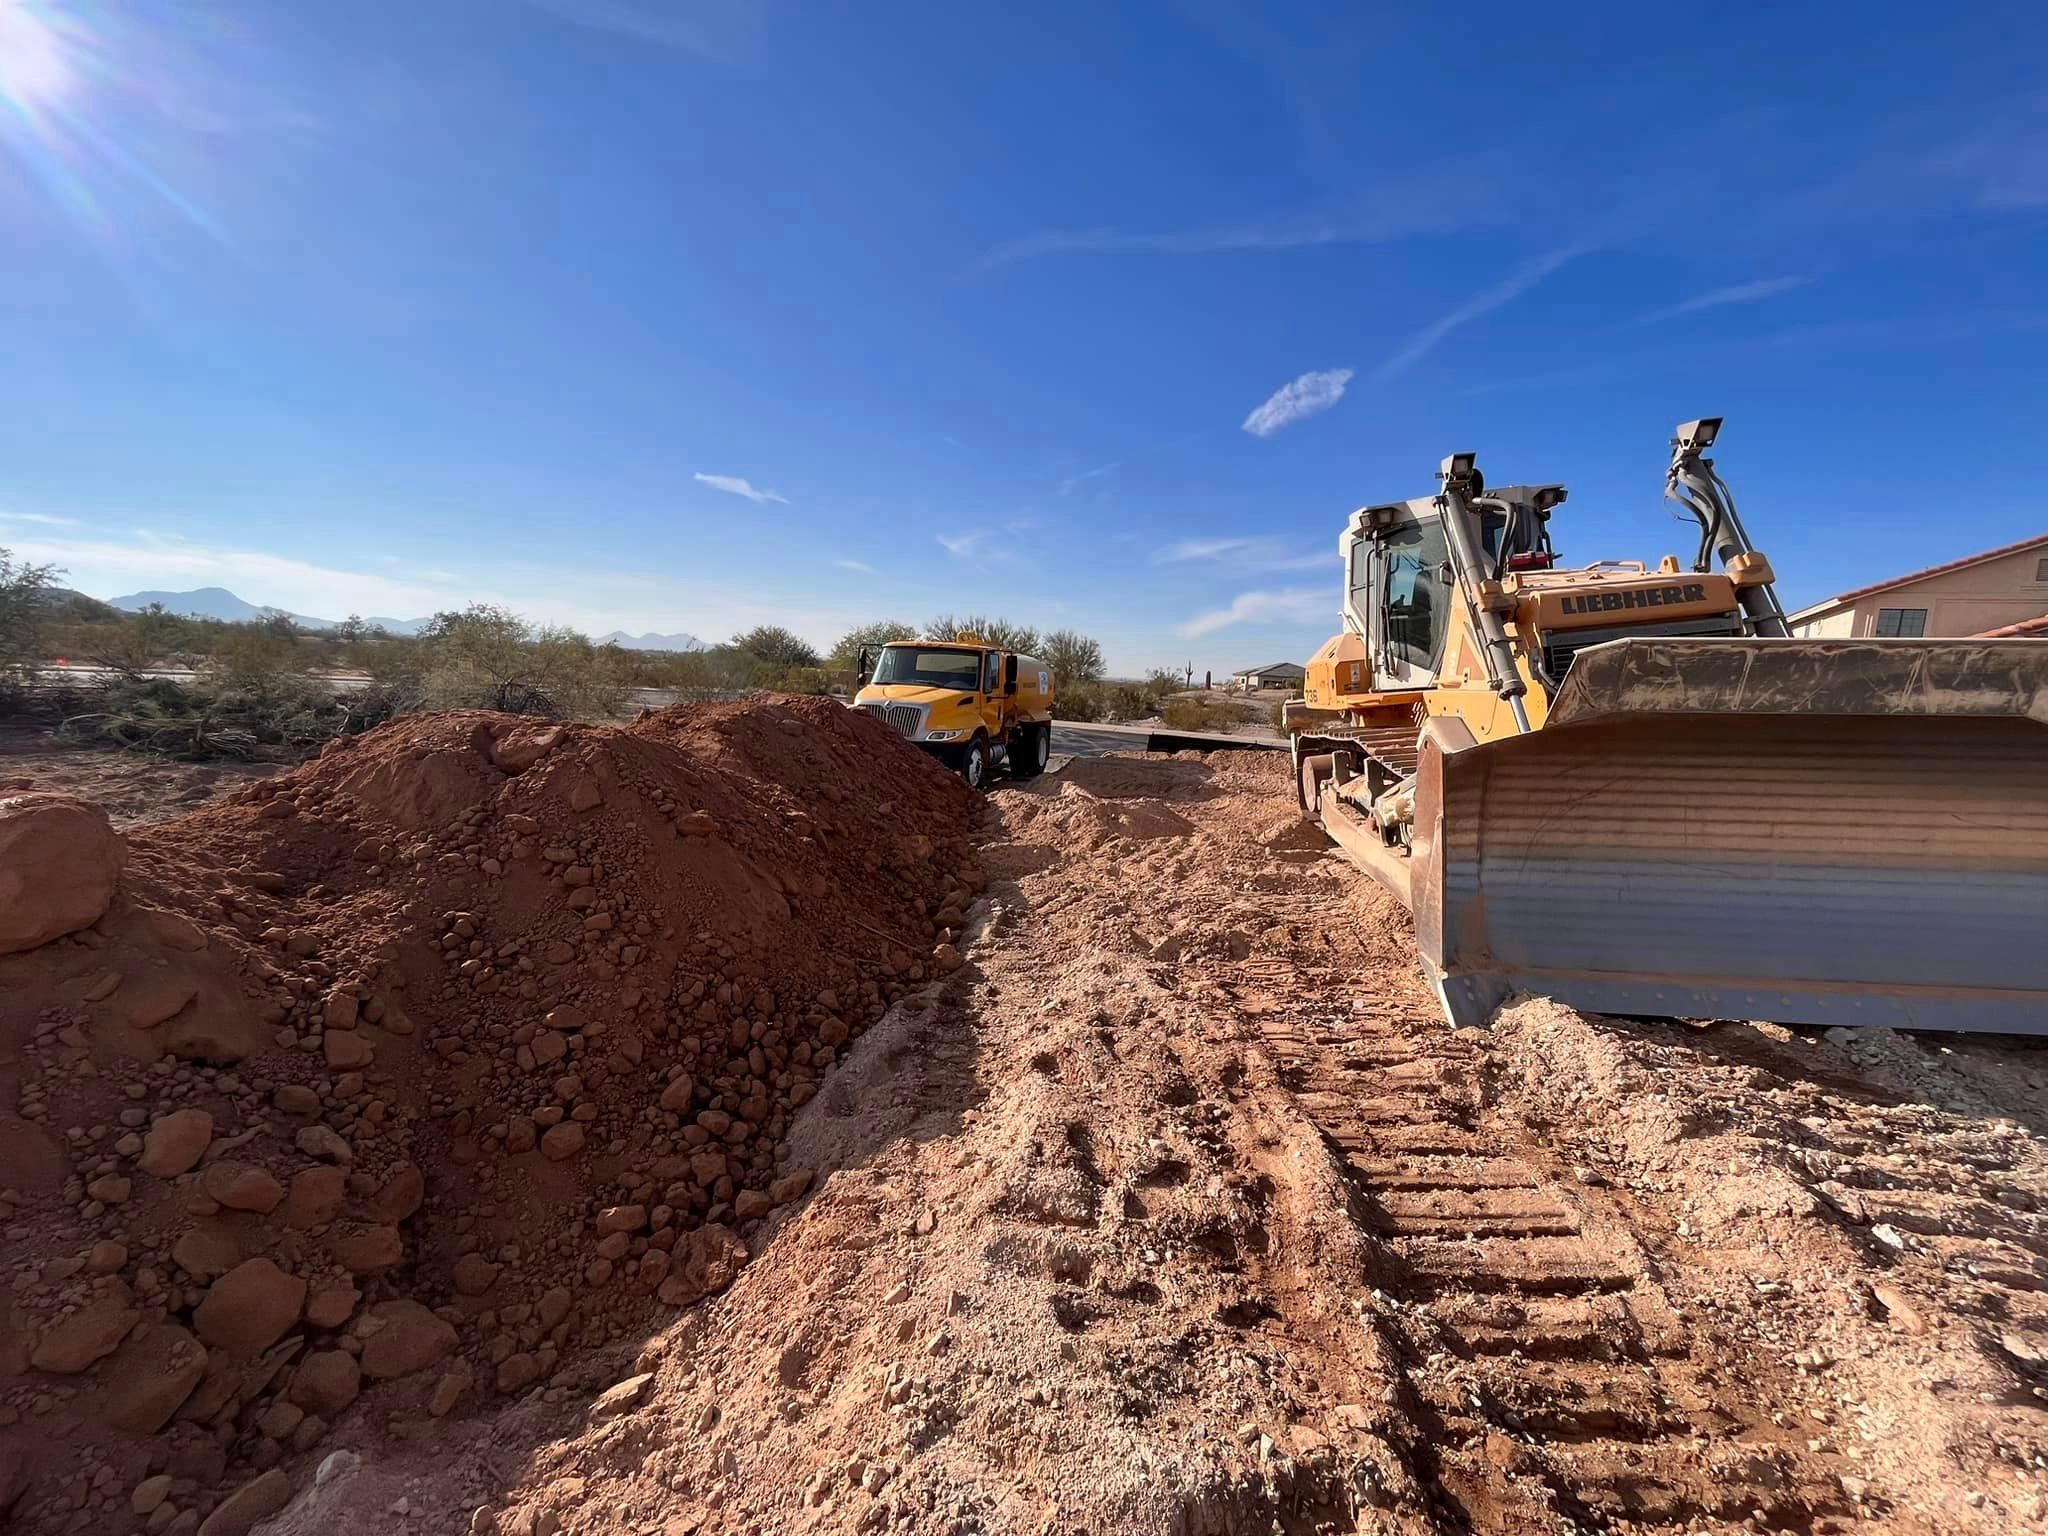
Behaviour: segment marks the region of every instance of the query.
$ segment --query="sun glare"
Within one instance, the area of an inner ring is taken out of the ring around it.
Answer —
[[[38,122],[68,98],[79,78],[70,57],[74,33],[55,7],[42,0],[0,0],[0,100],[31,122]]]

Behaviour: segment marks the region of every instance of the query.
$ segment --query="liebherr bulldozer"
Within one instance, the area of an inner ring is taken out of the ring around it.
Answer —
[[[1665,491],[1701,524],[1696,559],[1561,566],[1549,527],[1567,492],[1561,484],[1487,488],[1472,453],[1443,460],[1436,494],[1357,510],[1339,537],[1345,575],[1342,630],[1308,662],[1303,697],[1284,706],[1301,810],[1412,911],[1421,958],[1452,1023],[1481,1024],[1511,992],[1532,992],[1607,1014],[2048,1034],[2048,639],[1820,639],[1791,637],[1768,560],[1752,545],[1708,450],[1721,422],[1705,418],[1677,428]]]

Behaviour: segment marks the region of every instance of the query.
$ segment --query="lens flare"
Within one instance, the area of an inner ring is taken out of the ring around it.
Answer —
[[[172,147],[176,125],[165,117],[164,101],[181,86],[193,86],[171,72],[182,51],[168,46],[170,39],[144,33],[109,0],[0,0],[0,195],[5,193],[6,160],[15,160],[47,198],[90,238],[104,247],[115,244],[141,209],[132,196],[139,189],[218,241],[223,234],[207,214],[154,167]],[[132,72],[139,68],[154,72],[146,79]]]

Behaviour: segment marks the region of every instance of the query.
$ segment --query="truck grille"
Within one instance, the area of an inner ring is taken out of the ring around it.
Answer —
[[[926,712],[922,706],[903,703],[870,703],[857,706],[884,723],[901,735],[913,740],[922,735]]]
[[[1734,636],[1740,633],[1739,623],[1731,615],[1712,615],[1707,617],[1664,624],[1618,626],[1606,628],[1553,632],[1542,650],[1544,670],[1553,683],[1561,683],[1577,653],[1589,647],[1633,636]]]

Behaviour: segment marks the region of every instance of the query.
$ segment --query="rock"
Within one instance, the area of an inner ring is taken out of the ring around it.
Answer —
[[[395,1266],[403,1259],[403,1237],[395,1226],[376,1224],[349,1224],[330,1233],[328,1239],[329,1252],[353,1274],[371,1273]]]
[[[621,1380],[594,1399],[589,1408],[589,1420],[594,1423],[605,1421],[625,1413],[637,1404],[654,1378],[652,1373],[644,1373]]]
[[[569,787],[568,798],[572,811],[580,813],[593,809],[603,801],[602,791],[594,779],[586,775],[578,777]]]
[[[660,1108],[667,1112],[681,1114],[688,1112],[694,1093],[694,1080],[688,1073],[671,1081],[664,1089],[659,1100]]]
[[[88,1254],[87,1267],[92,1273],[104,1275],[116,1273],[125,1266],[129,1256],[129,1251],[126,1246],[118,1242],[107,1240],[95,1244]]]
[[[801,1168],[772,1181],[768,1190],[768,1197],[773,1205],[779,1207],[790,1203],[806,1193],[814,1180],[814,1171]]]
[[[352,1451],[344,1449],[332,1452],[322,1460],[315,1474],[315,1486],[324,1488],[337,1480],[354,1472],[360,1465],[360,1457]]]
[[[324,1059],[330,1068],[339,1071],[357,1070],[368,1067],[374,1058],[374,1051],[369,1041],[353,1031],[331,1030],[323,1034],[322,1043]]]
[[[87,1187],[89,1197],[106,1205],[118,1205],[126,1202],[132,1191],[131,1181],[125,1177],[114,1175],[106,1175],[92,1181]]]
[[[300,1151],[321,1161],[333,1163],[345,1168],[353,1164],[353,1152],[347,1141],[325,1124],[316,1124],[301,1128],[294,1141]]]
[[[143,927],[151,938],[166,947],[187,952],[197,952],[207,948],[209,941],[205,932],[195,923],[185,916],[162,909],[144,907],[137,910]]]
[[[596,1230],[600,1233],[631,1233],[639,1231],[647,1223],[648,1211],[644,1203],[610,1207],[600,1212],[596,1221]]]
[[[147,1516],[164,1503],[170,1494],[174,1480],[168,1473],[159,1473],[141,1480],[130,1494],[130,1511],[139,1516]]]
[[[409,1160],[396,1165],[370,1204],[370,1212],[378,1221],[394,1224],[405,1221],[420,1209],[424,1196],[424,1181],[420,1169]]]
[[[538,1380],[543,1369],[533,1355],[519,1351],[498,1364],[495,1380],[497,1389],[502,1395],[516,1393]]]
[[[106,913],[127,857],[127,844],[112,828],[105,811],[87,802],[56,794],[31,792],[0,796],[0,955],[31,949],[92,925]]]
[[[343,1350],[326,1350],[309,1354],[293,1376],[288,1400],[309,1412],[332,1421],[354,1401],[360,1390],[361,1370],[355,1357]]]
[[[154,1434],[168,1424],[207,1373],[206,1349],[184,1327],[162,1322],[142,1329],[123,1346],[105,1372],[110,1385],[104,1411],[107,1421],[120,1430],[137,1436]]]
[[[37,1369],[58,1374],[77,1374],[115,1350],[138,1321],[141,1314],[122,1296],[108,1296],[92,1302],[48,1331],[30,1357],[30,1364]]]
[[[351,991],[336,989],[328,994],[324,1002],[322,1019],[324,1030],[353,1030],[357,1025],[360,1007],[360,1001]]]
[[[201,1184],[206,1194],[225,1208],[262,1214],[273,1211],[285,1198],[284,1187],[267,1171],[251,1165],[222,1161],[210,1165],[203,1174]]]
[[[275,1343],[299,1319],[307,1288],[306,1280],[286,1273],[267,1257],[246,1259],[213,1283],[193,1314],[194,1328],[201,1340],[238,1358],[251,1358]]]
[[[535,1063],[539,1066],[549,1066],[563,1059],[567,1053],[567,1041],[565,1036],[553,1030],[543,1030],[535,1035],[530,1048]]]
[[[582,1010],[572,1005],[564,1005],[549,1011],[545,1016],[545,1022],[549,1028],[565,1033],[573,1033],[583,1030],[588,1020]]]
[[[291,1484],[283,1469],[272,1468],[239,1488],[218,1506],[198,1528],[198,1536],[246,1536],[257,1523],[284,1508],[291,1498]]]
[[[418,1302],[407,1300],[383,1302],[372,1308],[368,1319],[377,1325],[374,1332],[366,1330],[361,1361],[363,1372],[374,1379],[389,1379],[408,1375],[432,1366],[452,1352],[458,1343],[455,1329]]]
[[[304,1085],[293,1084],[281,1086],[275,1090],[272,1100],[274,1107],[281,1113],[297,1116],[310,1116],[318,1113],[320,1106],[319,1095],[311,1088]]]
[[[1927,1332],[1928,1324],[1920,1309],[1897,1288],[1881,1283],[1872,1286],[1872,1295],[1887,1314],[1892,1326],[1907,1334],[1920,1335]]]
[[[749,1255],[735,1233],[721,1224],[711,1223],[688,1234],[674,1249],[669,1275],[658,1292],[658,1299],[668,1306],[688,1305],[704,1296],[722,1293],[730,1285]]]
[[[942,970],[948,972],[958,970],[963,963],[963,958],[956,946],[950,943],[943,943],[935,947],[932,957],[937,966]]]
[[[331,1329],[341,1327],[353,1313],[362,1293],[353,1286],[329,1286],[310,1293],[305,1309],[305,1319],[312,1326]]]
[[[196,1279],[211,1280],[226,1273],[242,1260],[243,1253],[235,1232],[218,1225],[206,1224],[189,1229],[178,1238],[172,1249],[172,1258],[185,1273]]]
[[[459,1365],[454,1369],[444,1374],[437,1383],[429,1399],[428,1410],[431,1416],[437,1418],[443,1417],[454,1408],[472,1383],[473,1377],[467,1365]]]
[[[138,1165],[143,1171],[159,1178],[172,1178],[187,1172],[197,1164],[211,1142],[214,1132],[213,1116],[202,1110],[187,1107],[159,1118],[147,1134]]]
[[[568,1315],[573,1305],[573,1297],[567,1289],[555,1286],[542,1295],[536,1306],[536,1316],[544,1330],[551,1330],[562,1322]]]
[[[586,1133],[583,1124],[572,1121],[566,1121],[550,1128],[540,1140],[540,1149],[549,1160],[562,1161],[573,1157],[581,1151],[585,1143]]]
[[[524,1116],[515,1116],[509,1121],[505,1138],[505,1149],[509,1154],[520,1154],[532,1151],[538,1141],[538,1128],[531,1118]]]
[[[766,1214],[772,1207],[770,1197],[762,1191],[751,1189],[743,1189],[737,1193],[734,1203],[734,1215],[737,1220],[750,1221]]]
[[[154,971],[138,978],[123,992],[117,1010],[129,1028],[140,1030],[153,1029],[181,1013],[198,995],[198,983],[193,977],[178,972]]]
[[[340,1213],[346,1197],[346,1175],[341,1168],[322,1165],[303,1169],[294,1175],[285,1202],[285,1223],[289,1229],[303,1230],[330,1222]]]
[[[481,1296],[492,1288],[500,1272],[500,1267],[490,1262],[477,1253],[469,1253],[458,1258],[452,1269],[453,1283],[457,1292],[465,1296]]]

